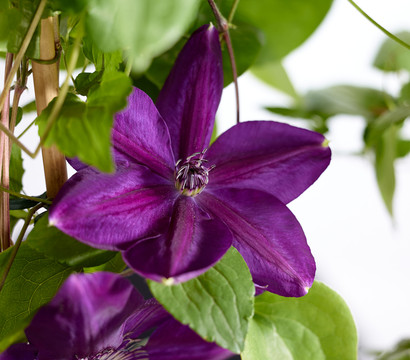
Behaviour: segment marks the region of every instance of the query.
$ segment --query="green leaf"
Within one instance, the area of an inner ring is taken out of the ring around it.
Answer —
[[[140,73],[147,69],[152,59],[168,49],[185,33],[198,9],[199,0],[141,0],[137,1],[131,0],[114,1],[110,0],[93,0],[90,4],[86,19],[87,31],[97,46],[104,52],[111,52],[122,49],[126,51],[135,71]]]
[[[276,62],[281,59],[304,42],[309,37],[322,21],[329,10],[333,0],[317,0],[313,1],[297,0],[290,0],[286,1],[280,0],[241,0],[233,22],[242,21],[261,29],[265,35],[265,45],[262,49],[257,61],[258,64]],[[228,14],[232,1],[228,1],[226,6],[222,6],[224,14]]]
[[[232,45],[233,46],[238,76],[244,73],[255,61],[262,47],[263,35],[260,30],[252,26],[241,24],[230,30],[230,34]],[[223,43],[222,47],[224,82],[224,86],[229,85],[233,80],[232,69],[228,51],[227,50],[227,46]]]
[[[120,50],[112,52],[102,52],[95,44],[89,36],[86,36],[83,40],[83,52],[87,59],[88,59],[94,64],[97,71],[100,71],[105,69],[110,70],[118,70],[120,65],[123,61],[122,57],[122,53]]]
[[[148,283],[151,291],[161,304],[179,321],[188,325],[201,336],[208,341],[212,341],[234,352],[240,352],[243,348],[249,320],[253,311],[254,287],[251,276],[246,264],[236,249],[231,248],[219,263],[200,276],[187,282],[171,286],[150,281]]]
[[[366,130],[365,135],[365,142],[368,147],[373,146],[383,135],[391,126],[397,125],[401,125],[406,118],[410,116],[410,106],[398,106],[391,110],[385,112],[380,116],[369,124]]]
[[[10,190],[16,192],[20,192],[22,189],[22,177],[24,173],[23,160],[21,154],[21,150],[14,142],[11,147],[10,168]]]
[[[93,248],[65,234],[55,227],[50,225],[48,219],[48,214],[38,220],[34,228],[27,237],[27,241],[30,246],[48,257],[68,266],[80,268],[81,267],[91,267],[100,265],[105,263],[112,259],[116,254],[116,252],[98,249]]]
[[[65,13],[77,14],[84,10],[90,1],[88,0],[49,0],[49,4],[54,10],[61,11]]]
[[[77,157],[86,164],[94,166],[105,172],[112,172],[114,168],[111,155],[111,131],[114,114],[125,106],[127,97],[132,90],[131,81],[124,73],[113,71],[105,71],[100,86],[95,86],[90,89],[87,103],[82,102],[78,97],[69,93],[66,98],[58,119],[54,125],[48,137],[45,145],[50,146],[55,143],[67,157]],[[44,131],[49,114],[55,100],[53,100],[37,119],[40,137]]]
[[[379,50],[374,61],[373,65],[378,68],[384,71],[398,71],[403,69],[409,71],[410,71],[410,51],[395,41],[389,38],[387,38],[382,45]],[[396,36],[405,42],[410,43],[410,32],[405,31],[397,34]]]
[[[284,360],[319,360],[323,359],[352,360],[357,359],[357,337],[355,325],[350,312],[347,306],[341,297],[322,283],[315,282],[307,295],[301,298],[286,298],[267,292],[255,298],[255,314],[252,320],[246,340],[245,349],[242,355],[242,360],[257,360],[261,359]]]
[[[395,175],[394,162],[396,158],[397,142],[397,134],[398,130],[397,126],[390,126],[383,134],[379,140],[375,145],[375,167],[378,186],[384,202],[391,216],[393,213],[393,200],[395,189]]]
[[[21,339],[24,328],[26,327],[37,310],[43,305],[50,301],[63,282],[73,270],[65,265],[48,258],[43,254],[33,249],[25,242],[23,242],[18,252],[7,278],[3,288],[0,293],[0,352],[4,350],[15,341]],[[12,250],[11,248],[0,254],[0,276],[2,275]]]
[[[267,62],[263,64],[258,64],[252,67],[252,73],[256,76],[261,80],[275,88],[294,98],[294,99],[298,99],[299,97],[284,67],[280,61],[276,62]]]
[[[410,360],[410,339],[404,339],[399,342],[392,351],[387,352],[382,354],[381,356],[376,359],[379,360]]]
[[[38,201],[23,198],[13,197],[10,197],[10,210],[16,210],[27,209],[33,207],[39,203]],[[45,191],[44,193],[38,196],[35,197],[37,198],[44,199],[48,198]]]
[[[85,96],[87,96],[91,88],[95,86],[99,86],[100,83],[102,78],[103,72],[101,71],[97,71],[92,73],[84,72],[79,74],[74,80],[74,84],[76,93]]]
[[[119,252],[107,262],[103,264],[93,267],[87,267],[83,269],[85,273],[91,273],[99,271],[106,271],[110,272],[119,273],[125,270],[126,266],[125,262],[123,261],[122,254]]]
[[[303,100],[303,106],[305,110],[309,112],[322,114],[329,117],[339,114],[359,115],[368,118],[373,118],[378,116],[388,109],[387,104],[393,101],[391,97],[384,92],[370,88],[347,85],[339,85],[315,91],[309,91]]]
[[[398,139],[397,142],[397,158],[399,158],[407,156],[410,152],[410,140],[404,139]]]

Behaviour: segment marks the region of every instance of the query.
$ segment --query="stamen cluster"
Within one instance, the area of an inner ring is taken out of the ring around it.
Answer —
[[[206,167],[205,164],[207,161],[204,156],[207,149],[205,149],[201,152],[197,152],[186,158],[186,159],[183,163],[181,158],[175,165],[175,187],[180,191],[182,195],[194,197],[203,191],[209,180],[209,173],[215,166]]]

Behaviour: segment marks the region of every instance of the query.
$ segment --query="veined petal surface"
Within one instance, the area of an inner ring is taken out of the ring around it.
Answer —
[[[135,308],[144,302],[143,298],[127,280],[111,273],[101,273],[77,274],[70,276],[50,303],[39,310],[26,332],[28,340],[39,352],[39,360],[46,359],[63,360],[86,357],[91,354],[95,354],[106,348],[116,348],[123,342],[122,325]]]
[[[209,162],[217,166],[210,172],[209,187],[219,187],[224,188],[228,187],[256,189],[271,193],[282,202],[286,204],[296,198],[314,182],[326,168],[330,162],[331,152],[328,146],[324,146],[325,139],[321,134],[311,131],[272,121],[251,121],[238,124],[225,132],[214,142],[205,155]]]
[[[192,35],[180,53],[158,97],[156,104],[159,111],[167,124],[172,140],[172,147],[176,159],[184,159],[196,152],[200,152],[209,145],[213,128],[215,116],[221,97],[223,85],[222,58],[218,32],[214,25],[204,25]]]
[[[5,351],[1,353],[0,354],[0,360],[37,360],[37,355],[38,351],[30,344],[26,344],[28,343],[22,344],[15,344],[11,346]]]
[[[175,204],[170,225],[168,231],[158,237],[141,240],[124,252],[124,259],[130,267],[143,276],[156,281],[162,281],[167,280],[173,283],[186,281],[204,272],[222,258],[232,243],[232,235],[226,226],[218,219],[208,219],[197,206],[194,199],[184,196],[180,196]]]
[[[290,210],[281,202],[273,196],[261,191],[246,189],[219,189],[211,192],[206,190],[197,197],[199,203],[210,213],[222,220],[229,228],[233,234],[233,246],[240,252],[250,269],[254,282],[268,291],[284,296],[296,297],[305,295],[313,282],[316,268],[314,259],[307,244],[302,228]]]
[[[171,141],[167,126],[149,96],[139,89],[134,88],[131,94],[128,98],[128,105],[124,110],[116,114],[112,134],[112,141],[115,150],[132,158],[139,163],[145,165],[150,168],[155,172],[167,178],[172,178],[174,169],[175,161],[171,147]]]
[[[126,243],[150,236],[154,236],[168,226],[173,204],[177,195],[173,184],[141,165],[133,164],[126,168],[119,168],[115,174],[108,174],[96,173],[92,168],[86,168],[78,172],[64,184],[50,209],[50,223],[66,233],[92,246],[112,250],[122,249]]]

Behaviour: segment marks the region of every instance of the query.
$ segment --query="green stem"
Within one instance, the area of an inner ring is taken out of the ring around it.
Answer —
[[[12,83],[14,77],[18,69],[29,44],[37,26],[40,20],[46,4],[47,0],[41,0],[31,23],[28,29],[27,33],[17,54],[12,68],[9,75],[7,77],[4,88],[0,96],[0,108],[2,108],[6,99],[6,97]],[[3,132],[3,127],[0,127]],[[6,131],[7,136],[8,135]]]
[[[233,20],[236,10],[240,0],[235,0],[233,4],[230,12],[228,18],[228,23],[231,24]]]
[[[21,230],[18,238],[16,242],[11,251],[10,259],[9,260],[0,279],[0,292],[2,290],[13,263],[15,259],[20,246],[23,239],[26,231],[30,223],[32,218],[37,210],[38,210],[44,205],[42,204],[38,204],[29,211],[24,224]]]
[[[401,45],[406,48],[410,50],[410,45],[391,33],[374,20],[366,13],[352,0],[348,0],[363,16],[379,29],[389,37],[393,40]]]
[[[17,138],[20,139],[35,123],[36,119],[34,119],[24,130]]]
[[[207,0],[213,12],[217,22],[217,27],[220,34],[222,34],[224,40],[227,45],[227,48],[230,60],[232,70],[233,80],[235,88],[236,110],[236,120],[238,124],[240,121],[240,111],[239,90],[237,78],[237,70],[232,43],[230,37],[229,30],[229,26],[228,22],[221,13],[216,4],[214,0]]]
[[[2,186],[0,186],[0,191],[2,191],[19,198],[21,198],[42,203],[46,205],[51,205],[52,203],[52,201],[40,198],[28,196],[11,190],[6,188]]]

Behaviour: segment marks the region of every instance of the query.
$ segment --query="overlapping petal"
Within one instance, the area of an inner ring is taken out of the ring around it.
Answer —
[[[138,242],[124,253],[124,259],[133,269],[143,276],[158,281],[169,279],[174,283],[188,280],[204,272],[222,258],[232,243],[232,235],[226,226],[218,219],[208,219],[197,206],[193,198],[182,196],[176,201],[170,225],[168,231],[157,237],[143,240]]]
[[[200,152],[208,146],[212,133],[215,116],[220,101],[223,85],[222,58],[217,28],[212,25],[204,25],[194,33],[180,53],[159,95],[156,104],[169,129],[172,141],[172,148],[176,159],[183,159],[196,152]]]
[[[104,348],[117,348],[123,342],[122,325],[135,308],[142,304],[144,300],[130,284],[127,280],[111,273],[96,273],[92,274],[78,274],[70,276],[50,303],[39,310],[26,332],[28,340],[39,351],[39,359],[46,359],[63,360],[86,357],[92,354],[96,354]]]
[[[270,291],[283,296],[291,296],[296,297],[305,295],[313,282],[315,273],[315,262],[306,241],[303,231],[295,217],[285,205],[273,196],[261,191],[246,189],[219,189],[214,191],[205,191],[198,196],[198,202],[209,212],[223,221],[229,228],[234,236],[233,246],[240,252],[250,269],[254,282]]]
[[[171,141],[167,126],[149,96],[135,87],[128,99],[128,104],[126,109],[116,114],[112,134],[112,139],[115,151],[128,155],[136,161],[149,167],[156,173],[168,178],[172,179],[174,169],[175,161],[171,147]]]
[[[216,164],[215,168],[210,174],[209,187],[217,187],[224,188],[228,187],[256,189],[268,192],[286,204],[297,197],[317,179],[329,164],[331,155],[330,149],[324,145],[325,138],[321,134],[311,131],[272,121],[252,121],[238,124],[221,135],[209,149],[206,155],[210,164]]]
[[[118,168],[115,174],[101,174],[90,168],[86,168],[80,171],[67,181],[59,193],[50,209],[50,222],[66,233],[86,243],[100,248],[116,250],[121,248],[129,242],[148,236],[154,236],[162,231],[168,226],[173,204],[177,195],[173,184],[141,165],[132,164],[127,168]]]
[[[221,360],[229,358],[233,354],[228,350],[222,348],[213,343],[206,342],[195,333],[187,326],[183,326],[174,319],[170,319],[159,327],[151,336],[145,348],[148,354],[150,360]]]
[[[5,351],[1,353],[0,354],[0,360],[37,360],[37,353],[38,353],[35,347],[30,344],[24,344],[20,343],[22,344],[17,344],[13,345],[10,347]]]

